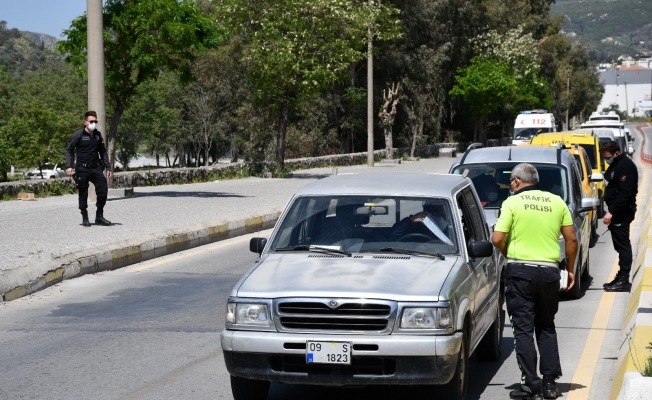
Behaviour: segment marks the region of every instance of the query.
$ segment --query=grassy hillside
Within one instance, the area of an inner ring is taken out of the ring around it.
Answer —
[[[652,55],[652,0],[558,0],[552,7],[553,15],[562,15],[567,17],[567,21],[563,26],[563,30],[575,39],[586,43],[591,52],[591,56],[599,61],[611,61],[624,54],[634,56],[638,54]]]

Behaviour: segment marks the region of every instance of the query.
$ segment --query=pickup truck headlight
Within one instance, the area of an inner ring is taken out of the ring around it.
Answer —
[[[400,328],[405,329],[436,329],[451,328],[451,320],[450,309],[447,307],[430,307],[416,308],[411,307],[403,309],[400,324]]]
[[[247,325],[266,326],[270,326],[271,322],[267,305],[263,304],[235,303],[227,303],[227,309],[226,322],[233,324]]]

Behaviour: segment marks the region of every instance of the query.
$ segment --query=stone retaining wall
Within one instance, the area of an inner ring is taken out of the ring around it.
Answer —
[[[221,164],[206,167],[153,169],[146,171],[127,171],[114,173],[112,188],[118,188],[204,182],[219,179],[224,179],[253,176],[261,176],[266,172],[272,172],[273,176],[278,176],[274,162],[261,162],[257,163],[243,163]],[[29,192],[38,195],[59,195],[77,191],[71,178],[51,180],[26,180],[0,183],[0,200],[16,198],[18,192]],[[296,170],[335,166],[349,166],[365,164],[367,160],[367,152],[355,153],[285,160],[286,170]],[[416,146],[414,156],[424,158],[439,156],[439,150],[445,148],[453,148],[460,152],[465,150],[469,143],[442,143],[430,145]],[[394,152],[394,159],[410,154],[410,148],[396,148]],[[386,150],[376,150],[374,154],[375,158],[386,158]],[[502,141],[498,140],[488,140],[488,146],[495,146],[500,145]]]

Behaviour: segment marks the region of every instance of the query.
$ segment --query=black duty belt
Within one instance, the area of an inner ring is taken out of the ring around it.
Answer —
[[[79,167],[90,168],[94,168],[100,165],[100,163],[98,160],[97,162],[89,163],[77,163],[76,165]]]

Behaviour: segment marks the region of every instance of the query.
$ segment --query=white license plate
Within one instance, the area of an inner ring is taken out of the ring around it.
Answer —
[[[351,365],[351,348],[352,346],[350,342],[331,342],[311,341],[307,341],[306,346],[306,363],[311,364],[340,364]]]

